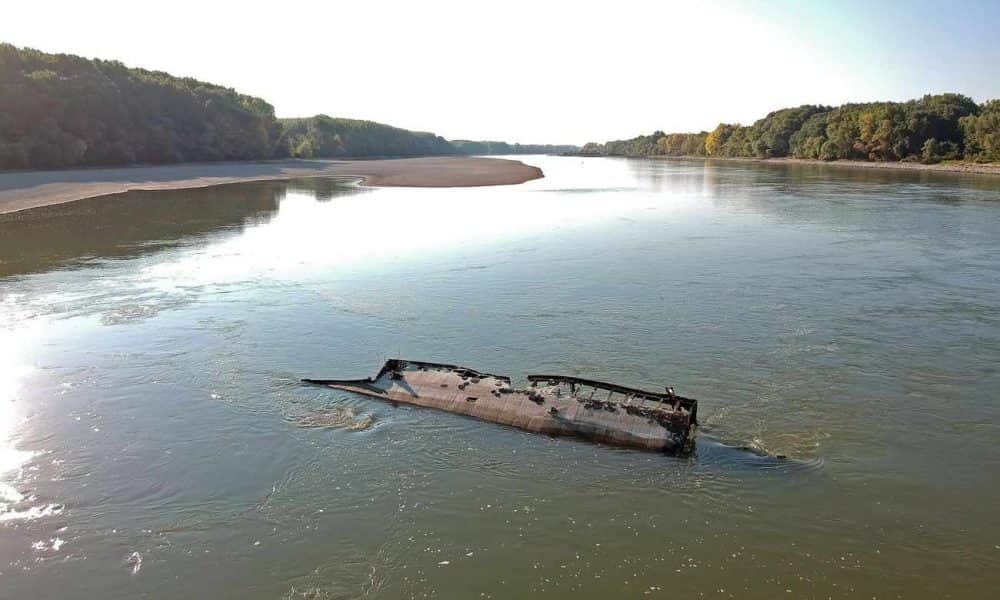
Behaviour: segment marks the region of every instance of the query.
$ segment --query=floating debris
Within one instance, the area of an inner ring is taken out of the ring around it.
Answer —
[[[131,566],[131,574],[134,575],[140,571],[143,559],[141,554],[136,551],[130,554],[125,560],[125,564]]]

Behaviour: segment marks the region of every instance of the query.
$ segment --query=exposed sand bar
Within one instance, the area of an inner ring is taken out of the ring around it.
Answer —
[[[287,179],[299,177],[332,176],[347,176],[363,178],[365,185],[377,186],[432,187],[462,187],[516,184],[543,177],[541,169],[514,160],[474,157],[426,157],[418,158],[349,161],[343,160],[294,160],[251,162],[205,163],[135,167],[42,171],[25,171],[0,173],[0,214],[8,213],[132,190],[184,189],[245,181]]]

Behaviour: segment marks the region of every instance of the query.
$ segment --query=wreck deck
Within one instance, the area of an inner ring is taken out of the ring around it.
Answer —
[[[326,380],[306,379],[305,382],[353,392],[394,402],[438,409],[535,432],[558,436],[572,436],[612,445],[681,453],[689,451],[693,445],[697,406],[697,400],[673,395],[645,391],[581,378],[553,375],[533,375],[528,377],[530,388],[514,389],[509,377],[481,373],[467,368],[443,364],[390,359],[374,378],[355,380]]]

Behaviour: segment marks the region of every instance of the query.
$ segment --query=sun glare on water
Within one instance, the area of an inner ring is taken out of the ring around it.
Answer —
[[[35,453],[17,449],[14,444],[14,437],[21,418],[18,403],[19,395],[24,381],[34,369],[30,364],[26,364],[18,351],[24,339],[14,328],[3,325],[0,331],[0,522],[13,518],[19,513],[14,509],[23,499],[22,494],[10,484],[18,477],[20,469]]]
[[[257,276],[305,276],[331,268],[340,270],[369,269],[441,253],[448,253],[519,237],[549,233],[557,229],[603,222],[617,216],[645,214],[651,210],[682,210],[691,202],[689,197],[641,196],[614,197],[612,202],[596,194],[570,198],[502,188],[479,191],[475,201],[461,190],[383,188],[318,204],[310,194],[292,191],[283,199],[280,212],[263,227],[250,227],[239,235],[205,247],[195,247],[172,260],[146,267],[142,278],[166,286],[226,283]]]

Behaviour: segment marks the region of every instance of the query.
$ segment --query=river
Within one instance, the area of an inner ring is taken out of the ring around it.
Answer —
[[[0,598],[522,598],[534,595],[580,598],[988,598],[1000,587],[1000,181],[989,177],[745,163],[528,156],[547,178],[515,186],[443,189],[367,188],[329,179],[234,184],[195,190],[129,193],[0,218]],[[403,407],[298,383],[301,377],[359,377],[373,374],[389,356],[454,363],[519,379],[531,372],[556,372],[657,389],[667,385],[700,401],[701,426],[694,455],[678,458],[546,437],[423,409]]]

